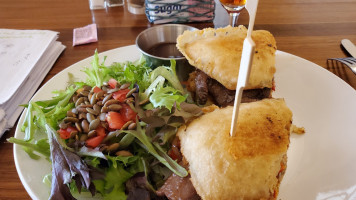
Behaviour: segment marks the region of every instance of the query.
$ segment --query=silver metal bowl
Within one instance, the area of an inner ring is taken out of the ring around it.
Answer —
[[[154,68],[164,65],[165,66],[170,66],[170,60],[173,59],[176,61],[176,69],[178,77],[183,81],[187,80],[189,72],[191,72],[193,68],[186,59],[179,51],[176,47],[176,41],[177,37],[187,30],[198,30],[195,28],[190,26],[178,24],[168,24],[164,25],[160,25],[149,28],[143,31],[137,36],[136,41],[136,45],[146,59],[146,62],[149,67]]]

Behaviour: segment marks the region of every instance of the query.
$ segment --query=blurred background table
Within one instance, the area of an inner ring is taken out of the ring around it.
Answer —
[[[93,55],[95,49],[101,52],[115,48],[134,44],[136,36],[145,29],[154,25],[149,23],[145,15],[135,15],[128,12],[127,6],[110,8],[101,10],[90,10],[88,0],[10,0],[0,0],[0,28],[17,29],[45,29],[59,32],[59,40],[67,47],[44,80],[43,84],[63,69],[83,59]],[[356,76],[348,68],[341,66],[333,67],[327,65],[326,58],[341,57],[347,56],[340,46],[341,39],[347,38],[356,43],[356,0],[261,0],[260,1],[256,19],[255,29],[262,29],[269,30],[276,37],[278,49],[306,59],[327,69],[345,81],[352,87],[356,89]],[[13,158],[13,145],[5,140],[14,135],[15,129],[14,127],[0,139],[0,153],[2,157],[0,161],[0,199],[31,199],[21,183],[16,171]],[[81,27],[96,22],[98,29],[98,42],[79,46],[72,47],[73,33],[73,28]],[[228,24],[228,15],[217,2],[214,23],[195,23],[189,24],[198,28],[213,27],[220,27]],[[247,12],[243,11],[239,19],[239,24],[248,25],[248,17]]]

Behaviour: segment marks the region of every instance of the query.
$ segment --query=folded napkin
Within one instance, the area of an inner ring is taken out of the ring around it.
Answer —
[[[24,108],[18,105],[25,104],[30,100],[34,93],[61,53],[66,47],[57,41],[58,36],[58,32],[43,30],[24,30],[0,29],[0,59],[2,63],[0,66],[0,84],[2,88],[0,92],[0,138],[6,130],[14,126],[15,123]]]

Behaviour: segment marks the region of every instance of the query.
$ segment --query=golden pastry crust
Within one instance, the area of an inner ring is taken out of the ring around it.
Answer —
[[[236,136],[231,138],[229,134],[233,107],[228,107],[215,110],[200,117],[178,131],[178,135],[181,142],[181,151],[188,162],[192,182],[199,195],[205,200],[222,199],[274,199],[274,193],[278,191],[279,181],[277,176],[281,169],[281,165],[284,161],[289,144],[289,139],[292,114],[286,105],[283,99],[267,99],[259,101],[241,104],[240,109]]]
[[[194,31],[186,31],[177,38],[177,47],[185,57],[186,57],[190,64],[205,72],[206,74],[215,79],[225,86],[228,89],[235,90],[236,86],[242,51],[243,42],[247,33],[247,29],[242,25],[238,27],[234,27],[228,26],[224,28],[220,28],[216,29],[210,28]],[[266,87],[271,88],[275,71],[275,60],[276,42],[273,36],[270,32],[263,30],[258,30],[252,32],[252,38],[256,44],[256,48],[255,52],[249,81],[247,87],[244,89],[253,89]]]

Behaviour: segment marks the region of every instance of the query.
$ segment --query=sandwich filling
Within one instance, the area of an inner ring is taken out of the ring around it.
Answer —
[[[213,102],[220,107],[224,107],[235,104],[234,103],[235,94],[236,90],[230,90],[216,80],[210,77],[201,70],[196,70],[190,74],[188,89],[193,95],[192,95],[195,99],[198,104],[203,105],[207,103],[210,97]],[[271,98],[272,89],[267,87],[262,88],[244,90],[243,95],[241,101],[243,103],[252,102],[264,99],[265,98]]]

